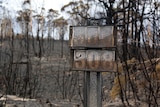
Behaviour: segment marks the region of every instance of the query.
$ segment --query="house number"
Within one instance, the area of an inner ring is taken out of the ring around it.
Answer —
[[[75,68],[80,69],[93,69],[91,70],[98,69],[106,69],[109,65],[111,68],[112,64],[112,63],[115,59],[115,52],[113,51],[96,50],[95,50],[75,50],[74,55],[74,62]]]

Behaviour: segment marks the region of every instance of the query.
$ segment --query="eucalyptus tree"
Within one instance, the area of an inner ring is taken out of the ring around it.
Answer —
[[[74,1],[73,3],[73,1],[63,6],[61,9],[62,12],[66,12],[70,17],[68,18],[74,20],[75,22],[71,24],[88,25],[93,25],[95,24],[100,25],[113,24],[114,9],[114,5],[115,1],[113,0],[108,0],[110,1],[106,0],[81,0],[77,1]]]
[[[30,29],[31,27],[31,22],[32,24],[31,15],[32,13],[31,4],[30,0],[24,0],[22,3],[22,10],[20,10],[16,13],[18,13],[17,19],[17,23],[18,21],[21,25],[21,30],[23,35],[24,35],[28,32],[30,32],[28,31],[32,29]]]
[[[22,10],[20,10],[16,13],[18,13],[17,20],[18,24],[19,23],[21,27],[20,28],[21,30],[20,35],[22,35],[22,38],[17,41],[19,44],[17,45],[21,45],[18,47],[22,50],[18,50],[17,55],[16,55],[20,61],[14,63],[19,66],[18,67],[17,69],[21,69],[21,67],[25,67],[24,71],[23,69],[24,74],[23,77],[19,77],[19,78],[23,78],[25,80],[18,83],[20,84],[17,84],[22,86],[23,87],[19,87],[19,94],[24,97],[26,97],[26,96],[28,92],[29,91],[30,91],[30,94],[32,93],[31,90],[29,90],[27,90],[31,88],[31,84],[30,86],[31,80],[31,69],[30,54],[31,54],[30,47],[30,38],[32,31],[32,16],[31,18],[32,13],[31,4],[31,0],[25,0],[23,1],[22,2]],[[26,59],[24,62],[21,60],[25,58]],[[21,74],[20,76],[22,76]]]
[[[54,36],[55,31],[54,33],[56,27],[53,22],[55,19],[56,21],[56,18],[60,15],[58,11],[59,10],[49,9],[48,11],[47,18],[47,22],[46,20],[47,26],[47,32],[48,40],[50,51],[51,53],[51,50],[54,50],[54,44],[55,34]]]
[[[43,11],[46,9],[43,8],[42,7],[41,12],[40,14],[33,15],[34,24],[35,24],[34,28],[32,29],[34,29],[36,33],[32,35],[34,36],[32,36],[33,38],[33,42],[34,52],[36,50],[40,50],[37,52],[35,52],[35,55],[39,57],[40,59],[41,57],[43,53],[42,54],[43,50],[43,46],[44,32],[45,28],[44,30],[45,26],[45,19]],[[36,41],[35,39],[36,36]],[[38,44],[38,48],[37,46]]]
[[[1,44],[0,49],[0,77],[1,75],[0,91],[4,93],[7,92],[5,93],[10,93],[14,92],[12,90],[14,86],[12,85],[11,80],[11,79],[13,80],[11,76],[9,76],[13,74],[12,73],[12,68],[10,69],[9,67],[11,67],[13,66],[11,65],[13,61],[13,34],[14,36],[13,30],[12,21],[10,17],[8,16],[10,15],[4,15],[6,16],[2,17],[0,24],[0,46]],[[8,64],[10,66],[8,67]]]
[[[81,25],[85,25],[86,23],[86,19],[89,18],[89,15],[87,11],[88,11],[89,7],[90,6],[83,1],[81,0],[77,0],[79,1],[70,2],[62,7],[61,10],[61,11],[66,13],[67,14],[65,15],[70,17],[68,18],[71,24],[74,25],[78,25],[76,24]]]
[[[53,32],[55,27],[53,22],[59,15],[58,11],[53,9],[49,9],[48,12],[47,19],[48,19],[47,23],[48,31],[48,37],[51,37],[51,33],[53,33],[52,30]]]
[[[2,19],[0,24],[1,24],[0,30],[1,32],[1,39],[4,38],[11,37],[13,32],[12,31],[12,23],[11,19],[6,17],[7,18],[4,18]]]
[[[57,29],[60,37],[61,43],[61,59],[63,56],[63,46],[64,36],[67,30],[68,23],[67,20],[66,20],[62,17],[59,18],[53,21],[54,25],[54,27],[55,25]]]
[[[13,22],[12,17],[7,17],[9,16],[9,12],[7,11],[6,13],[8,14],[4,14],[4,17],[1,24],[1,33],[4,38],[8,38],[1,41],[4,45],[5,46],[1,47],[1,53],[0,57],[2,57],[6,58],[1,60],[1,64],[3,64],[3,66],[1,66],[3,70],[3,72],[2,74],[5,80],[6,94],[20,94],[20,92],[22,92],[24,96],[27,88],[28,88],[29,80],[29,45],[28,34],[27,32],[29,31],[28,28],[30,20],[30,16],[31,12],[30,9],[25,8],[25,10],[24,11],[20,11],[18,12],[19,16],[17,17],[17,21],[19,21],[21,23],[23,31],[22,29],[23,36],[24,35],[26,35],[25,47],[21,48],[21,46],[17,45],[17,40],[15,39],[14,30],[15,30],[13,26],[12,27]],[[27,81],[22,81],[17,79],[21,73],[18,72],[18,69],[22,68],[19,66],[24,65],[21,63],[25,63],[25,64],[27,67],[25,74],[26,73],[25,77]],[[24,50],[25,52],[26,57],[25,55],[23,58],[25,57],[28,60],[25,62],[23,62],[22,59],[22,54],[24,55]],[[25,1],[21,4],[24,6],[27,4],[29,4],[29,0],[28,1],[28,2]],[[22,87],[24,89],[23,92],[21,91]],[[24,86],[20,87],[19,86],[20,84]],[[21,50],[20,52],[19,48],[20,46]],[[20,45],[22,45],[21,43]],[[18,50],[17,48],[18,46]]]

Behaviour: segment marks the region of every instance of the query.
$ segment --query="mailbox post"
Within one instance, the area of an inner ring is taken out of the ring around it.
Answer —
[[[113,30],[113,26],[71,26],[70,29],[70,40],[71,60],[71,69],[76,71],[84,71],[84,107],[102,107],[102,85],[101,72],[109,72],[116,71],[115,56],[115,48]]]

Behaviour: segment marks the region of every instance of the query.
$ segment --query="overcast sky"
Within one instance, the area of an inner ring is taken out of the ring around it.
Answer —
[[[38,11],[43,7],[47,10],[53,8],[51,9],[60,10],[61,7],[66,4],[70,2],[72,0],[31,0],[32,9],[34,10],[38,10]],[[25,1],[23,0],[2,0],[4,2],[3,4],[6,8],[10,10],[10,12],[14,13],[14,11],[19,10],[23,9],[22,8],[22,1]]]
[[[52,9],[51,8],[55,10],[59,10],[60,12],[61,7],[66,4],[70,2],[71,1],[73,0],[31,0],[31,6],[32,10],[34,10],[37,12],[35,13],[40,13],[40,12],[43,6],[45,9],[47,13],[48,9]],[[8,15],[8,12],[10,17],[10,14],[13,18],[13,20],[17,20],[13,17],[15,17],[15,15],[19,15],[17,13],[17,11],[22,10],[22,4],[24,0],[2,0],[3,4],[2,2],[2,7],[4,7],[8,10],[7,13]],[[17,23],[16,22],[17,21],[12,21],[14,22],[13,25],[15,29],[13,30],[17,33],[19,33],[22,31],[19,28]],[[64,39],[68,39],[68,35],[66,34]],[[55,35],[55,39],[58,39],[59,38],[58,34],[56,37]]]

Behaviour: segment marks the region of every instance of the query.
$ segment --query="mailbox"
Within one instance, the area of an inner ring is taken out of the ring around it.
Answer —
[[[116,69],[115,57],[116,56],[115,51],[115,50],[111,48],[115,48],[114,42],[113,27],[114,26],[71,26],[70,29],[70,39],[71,57],[71,64],[72,70],[94,71],[115,71]],[[110,48],[110,50],[107,49]]]

